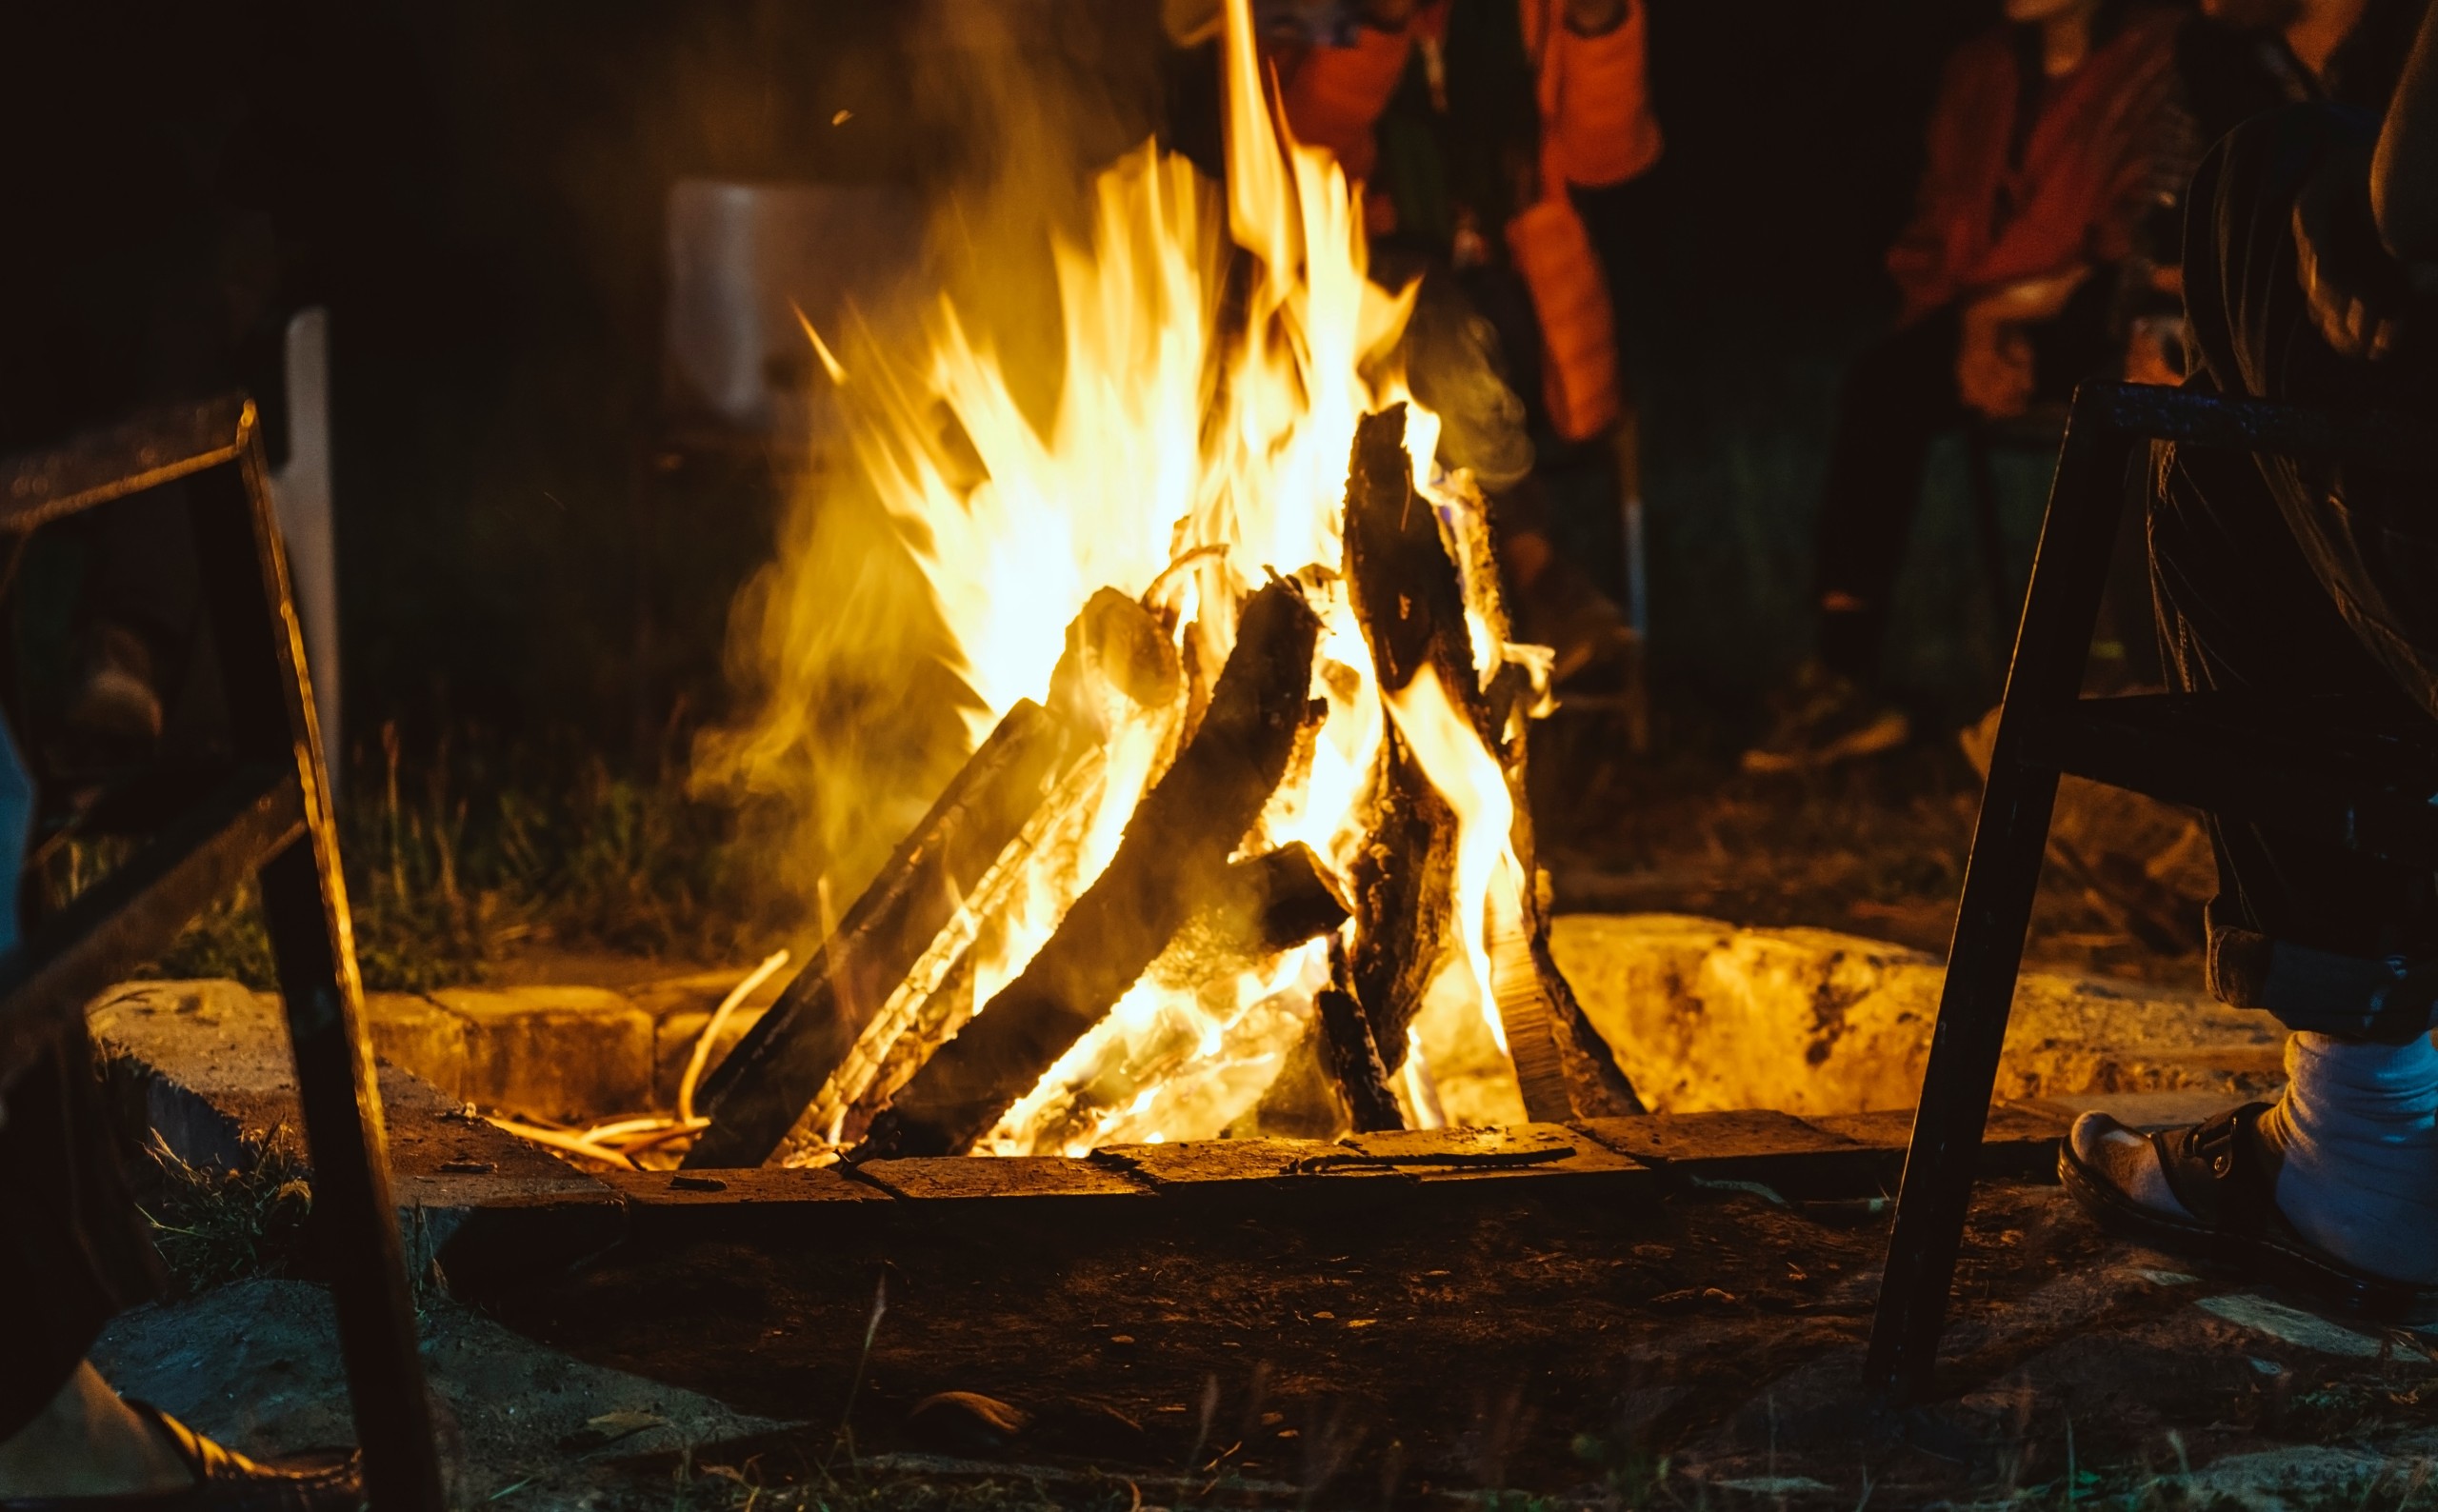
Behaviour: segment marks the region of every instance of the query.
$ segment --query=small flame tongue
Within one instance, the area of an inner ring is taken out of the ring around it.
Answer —
[[[1473,977],[1484,1020],[1502,1053],[1509,1049],[1504,1025],[1495,1003],[1489,935],[1493,887],[1499,884],[1502,899],[1521,877],[1522,868],[1513,847],[1514,806],[1503,769],[1448,694],[1434,668],[1426,663],[1404,689],[1387,694],[1386,701],[1396,728],[1432,786],[1448,801],[1457,817],[1453,910],[1460,946]]]

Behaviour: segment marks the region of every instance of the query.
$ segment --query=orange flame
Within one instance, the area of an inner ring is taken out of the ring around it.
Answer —
[[[1347,465],[1360,417],[1391,403],[1409,403],[1407,447],[1427,490],[1461,509],[1467,484],[1434,475],[1438,418],[1413,403],[1389,358],[1411,308],[1412,288],[1392,296],[1369,282],[1360,198],[1329,153],[1296,142],[1277,113],[1254,49],[1249,0],[1226,0],[1224,63],[1228,184],[1225,201],[1184,161],[1144,146],[1098,178],[1088,237],[1053,247],[1064,360],[1054,407],[1040,424],[1019,403],[1008,370],[944,296],[928,314],[924,357],[909,365],[869,329],[851,329],[849,362],[806,326],[840,407],[856,469],[898,527],[920,573],[926,608],[947,631],[949,666],[970,691],[969,744],[1020,699],[1044,697],[1069,622],[1102,586],[1150,598],[1209,656],[1232,644],[1235,602],[1265,576],[1340,563]],[[1325,941],[1210,981],[1172,984],[1147,975],[985,1139],[990,1152],[1075,1151],[1110,1139],[1212,1137],[1253,1105],[1311,1018],[1311,996],[1329,978]],[[1492,1034],[1504,1036],[1490,997],[1486,919],[1501,866],[1513,867],[1511,803],[1499,766],[1432,678],[1384,699],[1343,585],[1326,571],[1306,574],[1325,624],[1312,694],[1329,704],[1308,780],[1274,799],[1243,848],[1249,854],[1301,840],[1343,871],[1361,843],[1378,752],[1390,718],[1460,817],[1457,881],[1462,952]],[[1076,852],[999,905],[996,953],[976,969],[977,1005],[1022,970],[1114,853],[1125,825],[1171,747],[1177,710],[1155,710],[1113,732]],[[1507,651],[1479,612],[1469,627],[1484,676]],[[844,590],[801,570],[782,590],[805,597]],[[1245,298],[1223,324],[1219,293],[1234,274]],[[1409,1096],[1429,1087],[1418,1063]]]

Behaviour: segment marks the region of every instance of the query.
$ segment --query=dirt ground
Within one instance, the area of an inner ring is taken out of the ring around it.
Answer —
[[[2438,1445],[2438,1347],[2429,1336],[2337,1325],[2096,1233],[2052,1185],[2005,1183],[1985,1188],[1971,1223],[1938,1405],[1874,1413],[1857,1389],[1883,1227],[1855,1205],[1809,1210],[1742,1189],[1684,1192],[1623,1212],[1475,1204],[1345,1211],[1185,1210],[1138,1224],[1075,1217],[1018,1229],[945,1221],[875,1240],[638,1243],[473,1309],[439,1301],[427,1318],[464,1505],[638,1507],[899,1503],[949,1496],[1067,1505],[1582,1506],[2268,1505],[2391,1508],[2424,1495]],[[342,1422],[326,1329],[289,1283],[249,1282],[124,1319],[102,1353],[105,1368],[210,1431],[272,1449],[330,1436]],[[201,1341],[218,1352],[210,1374],[177,1366]]]

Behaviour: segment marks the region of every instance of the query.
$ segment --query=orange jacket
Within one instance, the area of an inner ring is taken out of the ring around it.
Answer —
[[[1660,156],[1663,144],[1647,88],[1647,11],[1643,0],[1629,0],[1623,23],[1599,37],[1581,37],[1558,21],[1559,0],[1519,0],[1528,54],[1539,58],[1537,82],[1545,125],[1544,161],[1569,184],[1595,188],[1621,183],[1647,170]],[[1435,0],[1398,32],[1359,26],[1349,46],[1317,46],[1281,63],[1286,114],[1298,139],[1331,149],[1352,179],[1367,178],[1376,163],[1373,127],[1398,84],[1416,38],[1444,31],[1449,0]]]
[[[2068,75],[2047,81],[2018,161],[2009,160],[2023,89],[2011,29],[2003,26],[1963,46],[1949,61],[1929,123],[1928,159],[1913,217],[1889,251],[1886,264],[1904,295],[1906,321],[1986,289],[2125,255],[2148,184],[2149,131],[2173,71],[2176,11],[2137,12]]]

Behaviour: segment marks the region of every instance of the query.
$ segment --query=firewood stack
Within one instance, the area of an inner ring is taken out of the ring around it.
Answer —
[[[1331,571],[1309,567],[1293,578],[1273,577],[1236,605],[1234,642],[1213,678],[1197,677],[1171,628],[1141,602],[1103,588],[1073,624],[1047,702],[1014,706],[898,848],[808,965],[704,1086],[709,1127],[685,1159],[694,1168],[842,1155],[847,1159],[969,1153],[1023,1101],[1040,1127],[1088,1138],[1096,1113],[1187,1063],[1194,1047],[1153,1041],[1118,1077],[1047,1079],[1140,983],[1180,991],[1256,972],[1329,937],[1327,982],[1243,1032],[1269,1036],[1276,1070],[1262,1107],[1299,1105],[1311,1133],[1403,1126],[1395,1082],[1427,993],[1457,949],[1457,812],[1389,721],[1365,795],[1364,834],[1341,873],[1308,846],[1261,841],[1264,811],[1305,781],[1329,702],[1312,697]],[[1540,693],[1521,665],[1477,666],[1478,621],[1504,643],[1486,529],[1460,541],[1411,478],[1402,405],[1364,418],[1352,449],[1346,503],[1342,580],[1382,691],[1392,696],[1428,669],[1504,773],[1515,816],[1512,853],[1531,876],[1529,819],[1522,795],[1526,725]],[[1490,986],[1528,1113],[1539,1121],[1641,1111],[1632,1090],[1574,1001],[1548,950],[1546,910],[1526,884],[1489,933]],[[1020,971],[977,1002],[1019,916],[1043,895],[1072,899]],[[1100,801],[1148,764],[1149,779],[1097,875],[1082,876]]]

